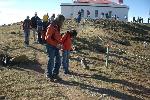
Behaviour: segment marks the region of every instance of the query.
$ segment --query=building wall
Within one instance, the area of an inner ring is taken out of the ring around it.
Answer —
[[[73,5],[74,6],[68,5],[70,6],[66,5],[66,6],[64,5],[62,6],[61,7],[61,14],[62,14],[67,18],[71,18],[71,13],[75,19],[76,18],[79,11],[79,10],[83,9],[84,11],[84,18],[88,18],[87,15],[87,10],[91,11],[90,12],[90,18],[95,19],[97,19],[102,18],[102,12],[103,13],[109,13],[107,12],[112,11],[112,15],[110,16],[116,16],[114,15],[118,16],[118,20],[127,21],[127,19],[125,19],[125,15],[128,19],[128,10],[130,9],[123,7],[120,6],[116,7],[106,6],[106,5],[102,7],[103,6],[94,6],[90,5],[92,6],[87,5],[83,6],[85,5],[79,6],[78,4],[77,6]],[[95,10],[98,10],[98,17],[95,17]],[[106,18],[106,16],[103,17],[104,18]]]
[[[115,14],[119,16],[119,20],[126,21],[128,21],[128,10],[127,8],[115,8],[113,11],[114,16]],[[125,19],[125,15],[127,18],[127,19]]]
[[[74,13],[74,7],[72,6],[61,6],[61,14],[63,14],[66,18],[70,18],[71,17],[71,13]],[[74,14],[73,16],[75,17]]]

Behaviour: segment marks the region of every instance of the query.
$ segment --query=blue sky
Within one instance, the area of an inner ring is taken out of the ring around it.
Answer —
[[[129,10],[129,20],[131,20],[134,15],[137,19],[138,15],[140,17],[142,17],[146,19],[143,21],[147,22],[147,18],[150,17],[149,13],[150,11],[150,0],[124,0],[124,4],[128,5],[130,9]]]
[[[0,25],[6,23],[6,24],[15,22],[20,21],[25,19],[28,14],[31,18],[34,14],[34,12],[38,12],[39,17],[42,17],[43,15],[44,14],[49,13],[50,17],[53,13],[59,14],[60,12],[60,4],[63,3],[70,3],[73,1],[71,0],[0,0]],[[128,5],[130,7],[129,14],[129,20],[131,20],[133,16],[138,17],[142,17],[146,19],[145,21],[147,21],[147,19],[149,16],[150,4],[150,0],[124,0],[124,4]]]

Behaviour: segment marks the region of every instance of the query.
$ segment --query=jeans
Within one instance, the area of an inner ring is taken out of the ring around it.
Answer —
[[[48,25],[48,22],[43,22],[43,30],[46,30]]]
[[[29,41],[30,29],[25,29],[24,32],[24,36],[25,40],[24,41],[25,45],[29,45]]]
[[[32,28],[33,34],[34,42],[36,42],[36,32],[37,32],[36,28]]]
[[[61,65],[61,60],[59,52],[59,49],[51,45],[47,44],[46,45],[48,56],[49,59],[48,60],[47,73],[48,77],[52,78],[53,76],[57,76],[59,74],[59,70]]]
[[[42,43],[42,37],[41,39],[42,32],[42,28],[44,27],[40,26],[38,28],[37,26],[38,38],[38,42],[41,43]]]
[[[69,62],[70,50],[64,50],[62,54],[63,60],[62,62],[63,66],[64,72],[67,73],[69,72],[69,68],[68,70],[69,66]]]

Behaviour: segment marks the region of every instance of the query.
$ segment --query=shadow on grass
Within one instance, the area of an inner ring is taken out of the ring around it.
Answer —
[[[91,75],[87,74],[80,74],[75,72],[71,72],[71,75],[77,76],[85,78],[91,78]]]
[[[78,86],[82,89],[91,91],[92,92],[103,94],[108,94],[106,95],[111,96],[119,99],[128,100],[142,100],[140,98],[133,96],[123,93],[122,93],[118,91],[104,88],[99,88],[94,86],[88,85],[74,81],[70,81],[72,82],[61,80],[63,81],[59,81],[60,84],[71,86]]]
[[[39,73],[44,74],[45,70],[41,68],[42,65],[36,60],[31,61],[29,64],[29,62],[26,64],[20,64],[20,68],[32,70]]]
[[[103,81],[112,83],[116,83],[129,87],[133,89],[132,92],[138,95],[139,94],[141,94],[150,95],[150,89],[148,88],[143,87],[145,86],[135,84],[127,81],[126,80],[112,79],[109,78],[105,76],[99,75],[94,74],[92,77],[94,79]],[[137,91],[139,92],[134,92]]]
[[[93,74],[94,75],[85,74],[81,74],[74,72],[73,72],[70,74],[77,76],[85,78],[90,78],[103,81],[111,83],[117,83],[131,88],[132,89],[128,90],[130,92],[137,95],[141,95],[145,97],[148,97],[150,94],[150,89],[145,87],[141,85],[139,85],[129,82],[125,80],[113,79],[111,79],[105,76]],[[85,84],[85,88],[87,86],[86,90],[87,89],[91,88],[90,89],[90,90],[96,92],[100,93],[107,94],[114,97],[125,100],[140,100],[139,98],[124,94],[125,93],[121,93],[115,90],[106,89],[102,88],[97,88],[92,86],[86,85]],[[82,84],[75,82],[76,83],[74,86],[79,86],[83,85],[84,87],[84,84]],[[73,85],[74,81],[73,83],[71,83],[70,82],[68,83]],[[63,82],[61,83],[66,83],[67,85],[67,82]]]
[[[14,69],[18,70],[23,71],[31,70],[39,73],[44,74],[45,70],[41,68],[41,64],[36,60],[31,61],[33,60],[29,60],[24,62],[18,63],[14,64],[16,63],[14,63],[8,66],[3,66],[1,67],[5,67],[9,69]]]
[[[0,95],[0,100],[6,100],[7,97],[3,95]]]

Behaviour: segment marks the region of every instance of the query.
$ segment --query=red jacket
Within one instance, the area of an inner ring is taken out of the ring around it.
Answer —
[[[65,50],[72,50],[72,38],[69,32],[67,32],[62,38],[62,49]]]
[[[48,27],[47,31],[45,35],[45,39],[47,43],[51,45],[56,47],[57,45],[61,43],[61,38],[60,29],[57,25],[53,24],[50,24]]]

